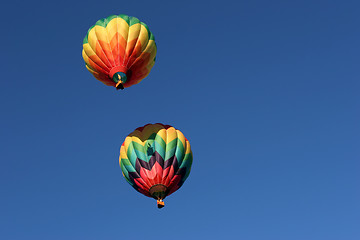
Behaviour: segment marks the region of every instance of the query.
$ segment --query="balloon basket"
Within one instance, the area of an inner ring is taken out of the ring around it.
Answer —
[[[162,200],[157,200],[157,206],[159,209],[163,208],[165,204],[164,203]]]

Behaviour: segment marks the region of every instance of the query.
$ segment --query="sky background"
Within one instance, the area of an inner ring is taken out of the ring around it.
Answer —
[[[3,2],[0,11],[1,24],[0,151],[0,240],[27,240],[170,239],[317,240],[360,240],[360,156],[359,97],[360,29],[360,1],[309,1],[256,0],[252,1],[98,1],[13,1]],[[156,201],[137,193],[123,178],[118,162],[119,149],[125,137],[137,127],[156,122],[172,125],[181,130],[191,143],[194,159],[191,174],[181,189],[166,199],[165,209],[157,210]],[[99,19],[113,14],[124,14],[135,16],[148,25],[155,36],[158,49],[156,63],[149,76],[139,84],[120,92],[99,82],[87,71],[81,55],[83,39],[88,29]]]

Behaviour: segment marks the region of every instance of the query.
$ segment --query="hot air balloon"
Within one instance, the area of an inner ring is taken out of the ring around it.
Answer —
[[[192,153],[189,142],[180,131],[171,126],[158,123],[156,124],[148,124],[142,127],[138,128],[133,132],[127,136],[121,147],[119,161],[123,175],[130,185],[139,192],[146,196],[156,199],[158,208],[162,208],[164,204],[163,200],[168,196],[180,188],[190,173],[192,162]]]
[[[157,49],[155,42],[154,36],[150,31],[147,25],[136,18],[125,15],[112,15],[96,22],[96,24],[89,29],[87,34],[84,39],[82,55],[86,64],[86,68],[93,74],[95,78],[107,85],[116,87],[118,89],[123,89],[138,83],[148,75],[155,62],[155,58]]]

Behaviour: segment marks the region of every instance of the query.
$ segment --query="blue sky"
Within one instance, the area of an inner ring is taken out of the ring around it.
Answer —
[[[1,7],[2,33],[0,107],[0,238],[9,240],[26,239],[75,239],[214,239],[275,240],[360,240],[359,114],[360,6],[359,1],[176,1],[35,1],[9,1]],[[192,172],[181,189],[166,199],[166,207],[158,211],[154,200],[141,195],[131,188],[123,178],[118,163],[119,148],[125,137],[137,127],[156,122],[172,125],[181,130],[191,143],[194,156]],[[86,70],[81,56],[82,42],[88,28],[98,20],[113,14],[126,14],[137,17],[148,25],[155,36],[158,48],[157,61],[150,75],[141,83],[123,91],[118,91],[99,82]]]

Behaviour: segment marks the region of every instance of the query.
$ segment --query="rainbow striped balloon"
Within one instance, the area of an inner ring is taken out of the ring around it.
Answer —
[[[121,147],[119,161],[123,175],[129,184],[139,192],[149,197],[155,198],[158,202],[158,208],[164,207],[163,199],[180,188],[190,173],[193,158],[189,141],[184,136],[180,131],[171,126],[158,123],[156,124],[148,124],[142,127],[138,128],[133,132],[127,136]]]
[[[125,15],[112,15],[106,18],[97,21],[95,25],[90,28],[83,42],[83,48],[82,55],[88,70],[93,74],[95,78],[107,85],[116,87],[118,89],[126,88],[138,83],[148,75],[155,62],[157,48],[155,42],[154,36],[150,31],[147,25],[136,18]]]

